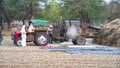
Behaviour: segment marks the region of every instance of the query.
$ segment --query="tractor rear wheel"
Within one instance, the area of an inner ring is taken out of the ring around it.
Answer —
[[[42,33],[38,33],[36,34],[34,43],[39,46],[42,45],[47,45],[48,43],[48,38],[46,33],[44,32],[40,32]]]
[[[80,45],[85,45],[86,41],[86,38],[81,36],[79,36],[76,41],[77,44]]]
[[[72,41],[74,45],[83,45],[87,42],[86,41],[85,37],[80,36],[76,39],[73,39]]]

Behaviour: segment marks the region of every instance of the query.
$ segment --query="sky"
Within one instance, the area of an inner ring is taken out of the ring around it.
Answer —
[[[104,0],[108,3],[112,0]],[[50,2],[52,0],[47,0]],[[55,0],[58,2],[59,2],[59,0]]]
[[[103,0],[106,1],[108,3],[112,0]]]
[[[108,3],[112,0],[103,0],[106,1]],[[44,3],[39,3],[42,5],[40,6],[44,6]],[[56,0],[58,4],[60,1],[60,0]],[[50,1],[52,0],[48,0],[48,4]],[[44,8],[44,7],[40,7],[43,8]]]

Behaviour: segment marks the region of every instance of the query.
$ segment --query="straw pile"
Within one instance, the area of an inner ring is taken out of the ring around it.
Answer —
[[[115,46],[120,47],[120,19],[116,19],[112,21],[107,24],[102,26],[98,35],[97,38],[96,38],[92,41],[98,44],[101,44],[111,46]]]

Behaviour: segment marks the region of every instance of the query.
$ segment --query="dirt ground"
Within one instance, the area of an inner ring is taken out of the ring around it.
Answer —
[[[111,55],[103,54],[105,55],[99,54],[70,54],[62,52],[52,52],[42,49],[38,46],[36,46],[32,43],[27,44],[27,46],[25,47],[19,47],[14,45],[10,39],[10,37],[4,37],[4,41],[3,42],[1,46],[0,44],[0,68],[120,68],[120,55]]]

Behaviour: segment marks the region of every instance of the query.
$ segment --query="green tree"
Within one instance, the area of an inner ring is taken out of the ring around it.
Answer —
[[[107,18],[109,19],[107,20],[112,20],[118,18],[120,18],[120,0],[112,0],[108,6],[107,9],[108,9],[107,13],[108,12]]]
[[[8,28],[10,27],[10,22],[13,20],[21,20],[22,18],[23,22],[25,20],[29,20],[33,17],[37,17],[36,16],[40,10],[39,6],[39,2],[42,1],[47,1],[45,0],[4,0],[3,6],[2,7],[2,11],[4,15],[9,27]]]
[[[110,1],[110,2],[106,4],[105,9],[106,10],[103,10],[102,14],[101,12],[101,17],[105,20],[106,20],[110,21],[117,18],[120,18],[120,0],[114,0]]]
[[[0,0],[0,26],[2,26],[2,6],[3,0]]]
[[[44,19],[52,22],[56,20],[61,14],[61,9],[59,5],[57,4],[55,0],[52,0],[45,8],[42,13],[42,18]]]
[[[63,10],[62,14],[64,15],[64,18],[68,18],[72,19],[76,18],[80,18],[86,21],[89,20],[96,19],[100,19],[101,16],[100,15],[101,11],[102,12],[104,5],[104,1],[102,0],[63,0],[64,4],[63,8],[62,12]]]

